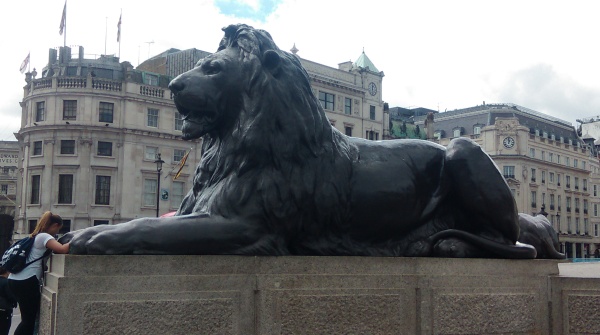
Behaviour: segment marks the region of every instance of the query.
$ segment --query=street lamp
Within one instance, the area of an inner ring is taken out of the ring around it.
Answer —
[[[160,179],[162,167],[162,165],[164,162],[161,158],[161,154],[157,152],[155,161],[157,168],[157,182],[156,203],[156,217],[159,217],[159,211],[160,191]]]

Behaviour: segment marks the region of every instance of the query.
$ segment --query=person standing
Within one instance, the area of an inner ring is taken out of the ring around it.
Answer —
[[[14,297],[10,291],[8,287],[8,280],[7,278],[9,274],[5,269],[0,267],[0,335],[8,335],[9,333],[12,321],[13,309],[18,305]]]
[[[37,318],[39,313],[41,295],[40,284],[43,272],[43,264],[46,258],[41,258],[48,250],[61,254],[65,254],[69,252],[69,243],[62,244],[56,240],[54,236],[61,230],[63,221],[60,216],[47,211],[41,217],[30,237],[35,238],[30,254],[27,262],[40,258],[18,273],[11,273],[8,278],[8,285],[10,290],[17,300],[21,314],[21,322],[16,329],[14,335],[33,335]]]

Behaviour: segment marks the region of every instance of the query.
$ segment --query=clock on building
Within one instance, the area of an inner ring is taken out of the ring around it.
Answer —
[[[372,96],[376,95],[377,91],[377,87],[375,83],[371,82],[370,82],[368,86],[368,90],[369,92]]]
[[[512,148],[514,146],[515,142],[514,138],[510,137],[506,137],[505,139],[504,137],[503,143],[504,147],[508,148]]]

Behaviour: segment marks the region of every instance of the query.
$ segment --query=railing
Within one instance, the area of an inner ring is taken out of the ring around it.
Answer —
[[[140,86],[140,94],[142,95],[154,97],[164,98],[164,89],[157,88],[145,86]]]
[[[61,78],[57,78],[57,87],[60,88],[65,88],[69,89],[74,88],[86,88],[86,86],[87,82],[85,78],[72,78],[65,77]]]
[[[52,86],[52,79],[50,78],[44,78],[44,79],[33,81],[33,86],[34,90],[36,89],[51,88]]]
[[[112,91],[121,91],[122,87],[122,83],[120,81],[116,81],[97,79],[93,79],[92,83],[92,87],[95,89],[107,90]]]

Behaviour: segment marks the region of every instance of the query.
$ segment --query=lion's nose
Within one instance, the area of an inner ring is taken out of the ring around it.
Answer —
[[[168,87],[173,93],[177,93],[182,91],[185,87],[185,86],[182,80],[179,80],[179,78],[175,78],[169,83]]]

